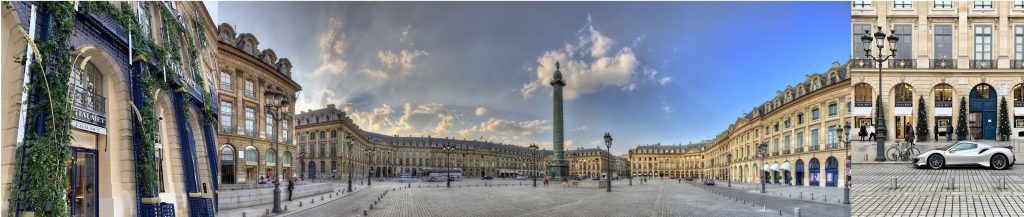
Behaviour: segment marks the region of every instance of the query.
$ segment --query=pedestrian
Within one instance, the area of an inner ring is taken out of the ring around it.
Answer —
[[[937,141],[938,141],[938,135],[939,129],[938,125],[934,125],[934,131],[933,129],[934,135],[934,140]]]
[[[867,132],[867,127],[865,125],[861,125],[858,134],[860,136],[860,140],[864,141],[864,137],[866,137],[868,133]]]
[[[947,124],[946,127],[946,133],[947,141],[951,141],[952,136],[953,132],[953,128],[951,124]]]
[[[868,125],[867,132],[868,132],[869,140],[875,140],[876,135],[875,134],[875,129],[874,124],[870,124],[872,125]]]
[[[908,143],[913,143],[914,141],[914,133],[913,128],[908,122],[904,127],[904,133],[905,141]]]
[[[288,192],[288,201],[292,201],[292,197],[293,191],[295,187],[294,184],[293,179],[288,179],[288,184],[287,188]]]

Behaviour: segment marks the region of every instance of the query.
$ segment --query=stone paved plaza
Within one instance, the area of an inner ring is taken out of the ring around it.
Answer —
[[[612,194],[601,189],[565,188],[553,182],[548,186],[533,187],[530,181],[495,180],[491,181],[470,180],[454,182],[452,188],[445,188],[443,183],[412,183],[410,188],[402,188],[410,185],[403,183],[387,182],[340,199],[323,204],[311,209],[288,214],[288,216],[360,216],[384,191],[391,189],[373,209],[368,210],[368,216],[651,216],[779,216],[779,211],[771,203],[765,211],[762,200],[796,204],[794,200],[751,194],[736,190],[740,195],[735,192],[719,192],[701,185],[697,182],[685,182],[679,183],[674,180],[652,181],[642,185],[634,179],[634,186],[628,186],[628,181],[622,180],[614,182]],[[835,213],[835,207],[842,207],[848,210],[848,206],[829,205],[813,213]],[[792,208],[787,207],[784,216],[792,216]],[[838,212],[836,216],[846,216],[847,212]],[[491,187],[482,187],[484,182]],[[749,201],[759,201],[755,205]],[[803,201],[804,203],[821,204],[817,203]]]
[[[842,199],[844,190],[841,185],[839,188],[834,187],[806,186],[799,186],[772,184],[766,184],[765,189],[768,196],[795,199],[833,204],[842,204]],[[757,183],[732,183],[732,188],[736,189],[740,189],[746,192],[753,193],[760,193],[761,185]],[[725,181],[718,181],[719,186],[726,186]]]
[[[916,168],[908,163],[900,164],[854,164],[855,173],[852,182],[852,208],[851,212],[853,216],[1024,216],[1024,167],[1018,165],[1008,170],[996,170],[981,168],[950,168],[937,170]]]

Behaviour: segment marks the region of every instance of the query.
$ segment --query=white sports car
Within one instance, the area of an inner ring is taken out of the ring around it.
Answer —
[[[999,170],[1006,169],[1013,166],[1015,161],[1015,157],[1012,151],[1012,146],[998,147],[981,143],[969,141],[960,141],[949,146],[924,152],[913,159],[913,165],[920,167],[927,167],[933,169],[939,169],[946,166],[979,166],[988,167]]]

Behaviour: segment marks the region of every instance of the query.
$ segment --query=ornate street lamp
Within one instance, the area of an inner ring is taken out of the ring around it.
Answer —
[[[727,153],[726,159],[727,158],[726,177],[728,185],[728,187],[731,187],[731,163],[732,155],[731,153]]]
[[[372,185],[372,176],[374,171],[373,162],[373,156],[377,150],[375,147],[371,147],[364,151],[365,152],[368,158],[367,159],[368,164],[367,179],[367,185],[368,187]]]
[[[877,92],[875,123],[876,127],[876,154],[875,161],[885,161],[884,150],[885,135],[887,134],[886,125],[884,115],[884,108],[882,102],[882,68],[883,62],[896,57],[896,44],[899,39],[895,34],[895,30],[891,30],[891,34],[887,36],[882,30],[882,26],[878,26],[876,31],[872,37],[869,30],[865,30],[865,34],[860,38],[864,44],[863,49],[867,58],[877,62],[879,73],[878,94]],[[886,41],[889,43],[890,51],[890,55],[883,55],[882,51]],[[871,54],[871,41],[875,42],[878,49],[877,56]]]
[[[767,151],[768,145],[767,143],[762,143],[757,146],[758,155],[761,159],[762,163],[761,165],[764,166],[767,155]],[[766,193],[765,189],[766,185],[765,183],[767,179],[765,172],[762,166],[762,170],[759,172],[762,174],[761,187],[761,193]]]
[[[530,169],[533,182],[533,187],[537,187],[537,171],[536,173],[537,166],[537,162],[542,161],[539,159],[534,161],[533,166],[532,164],[533,169]],[[538,145],[532,144],[531,144],[530,148],[534,149],[533,150],[534,155],[539,158],[540,154]]]
[[[851,166],[850,168],[851,160],[849,146],[851,141],[849,137],[843,138],[844,134],[844,128],[846,132],[850,132],[851,127],[849,123],[847,123],[840,129],[838,129],[838,134],[839,140],[843,142],[846,147],[847,158],[845,163],[846,167],[847,176],[845,180],[844,193],[844,197],[843,204],[850,204],[850,177],[849,177]]]
[[[304,150],[300,150],[299,154],[300,166],[304,166],[305,165],[304,160],[306,155],[306,151]],[[304,167],[299,169],[299,173],[302,180],[304,180],[305,176],[304,170],[308,169]]]
[[[611,137],[610,133],[606,132],[604,135],[604,140],[606,145],[608,149],[609,161],[607,172],[607,176],[606,181],[608,182],[607,191],[605,192],[611,192],[611,178],[612,172],[610,164],[611,160],[610,155],[611,157],[610,147],[612,146],[612,142],[613,138]]]
[[[352,164],[352,152],[353,138],[351,134],[347,134],[345,138],[346,138],[347,142],[347,153],[348,169],[347,188],[347,192],[352,192],[353,190],[352,183],[353,185],[353,178],[352,176],[354,172]]]
[[[275,166],[274,173],[275,177],[273,182],[274,186],[273,194],[274,196],[273,207],[272,212],[277,213],[282,212],[280,202],[281,204],[280,175],[280,161],[278,155],[280,153],[279,144],[277,140],[278,136],[276,133],[278,133],[279,124],[284,115],[288,115],[281,112],[282,109],[287,110],[289,103],[289,99],[284,93],[274,90],[268,86],[264,93],[265,109],[268,116],[269,114],[274,121],[273,128],[274,135],[270,138],[274,147],[274,152]]]
[[[455,148],[454,147],[451,143],[447,143],[443,145],[442,149],[446,154],[446,173],[447,171],[446,180],[446,187],[450,188],[450,184],[452,179],[450,176],[451,169],[450,162],[450,157]]]

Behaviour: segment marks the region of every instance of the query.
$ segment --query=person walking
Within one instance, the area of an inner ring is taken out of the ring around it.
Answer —
[[[947,124],[946,127],[946,133],[947,141],[951,141],[953,132],[953,128],[951,124]]]
[[[906,143],[913,143],[913,126],[910,126],[910,124],[905,124],[907,125],[903,125],[903,140],[906,140]]]
[[[867,135],[868,134],[866,125],[861,125],[859,130],[858,134],[861,140],[863,141]]]
[[[292,201],[292,196],[294,188],[295,188],[293,180],[295,179],[288,179],[287,192],[288,190],[288,201]]]
[[[870,124],[872,125],[868,125],[867,131],[868,131],[869,140],[875,140],[876,135],[875,134],[875,129],[874,124]]]

